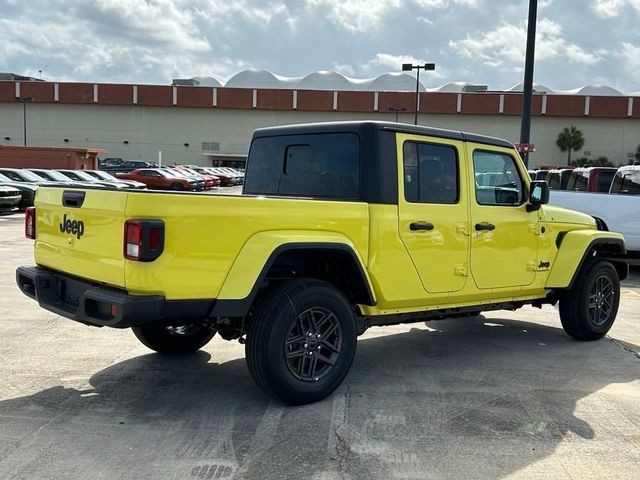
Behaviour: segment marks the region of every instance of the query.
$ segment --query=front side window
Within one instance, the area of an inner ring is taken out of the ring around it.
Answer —
[[[640,194],[640,171],[633,172],[621,171],[615,175],[611,188],[611,193],[630,194]]]
[[[414,203],[456,204],[459,198],[458,162],[456,149],[450,146],[413,142],[404,142],[403,149],[404,194],[406,201]]]
[[[476,150],[473,155],[476,200],[479,205],[514,206],[522,204],[524,197],[522,180],[513,157],[501,153]]]

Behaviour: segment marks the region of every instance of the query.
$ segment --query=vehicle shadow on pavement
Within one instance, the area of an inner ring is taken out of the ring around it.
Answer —
[[[178,358],[150,354],[128,359],[92,375],[91,390],[82,391],[57,386],[29,396],[0,401],[0,478],[9,478],[217,478],[496,478],[520,472],[524,476],[598,476],[616,464],[635,465],[640,461],[638,430],[616,431],[613,425],[638,422],[639,388],[629,386],[624,395],[613,395],[602,389],[639,380],[639,360],[608,339],[587,343],[573,341],[558,328],[511,320],[478,317],[423,323],[407,332],[396,327],[375,330],[359,341],[357,357],[349,377],[333,396],[316,404],[291,408],[269,399],[253,385],[242,358],[217,365],[214,345],[205,352]],[[554,455],[562,460],[544,461]],[[614,459],[607,449],[616,449]]]

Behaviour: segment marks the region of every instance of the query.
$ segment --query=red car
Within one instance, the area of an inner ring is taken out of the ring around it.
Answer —
[[[179,171],[188,175],[200,176],[204,179],[205,183],[205,190],[220,186],[220,179],[217,177],[207,172],[196,171],[196,170],[187,167],[181,166],[176,166],[171,168],[173,168]]]
[[[179,191],[182,190],[187,190],[191,191],[196,190],[196,181],[191,179],[172,175],[169,171],[162,169],[137,169],[130,172],[122,173],[116,173],[116,177],[120,179],[133,180],[146,184],[148,189],[173,190]]]
[[[618,168],[606,167],[584,167],[574,169],[571,173],[566,190],[597,192],[608,193],[610,189],[613,180]]]

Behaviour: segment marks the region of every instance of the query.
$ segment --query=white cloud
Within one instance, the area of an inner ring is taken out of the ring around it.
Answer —
[[[318,7],[328,9],[328,20],[352,33],[362,33],[377,29],[386,16],[395,13],[394,9],[405,7],[409,1],[421,8],[443,10],[455,5],[467,7],[476,7],[480,0],[307,0],[307,4],[312,7]],[[418,17],[419,21],[426,17]]]
[[[634,8],[640,14],[640,0],[593,0],[591,6],[594,12],[598,15],[607,18],[611,18],[616,17],[620,14],[622,9],[627,6]]]
[[[307,3],[313,7],[324,7],[329,10],[328,17],[333,23],[344,28],[353,33],[364,32],[368,30],[377,28],[383,16],[391,10],[400,6],[400,0],[307,0]]]
[[[505,22],[493,30],[472,37],[468,35],[465,39],[449,42],[450,48],[465,58],[479,59],[488,66],[497,67],[519,71],[523,68],[526,45],[526,21],[519,24],[509,24]],[[573,63],[592,65],[602,60],[605,51],[590,52],[573,43],[569,43],[563,36],[563,29],[561,25],[547,18],[543,18],[538,23],[536,39],[536,59],[541,61],[559,58],[563,58]]]
[[[615,56],[622,60],[622,67],[632,76],[637,77],[638,73],[640,70],[640,47],[628,42],[622,42],[621,49],[616,52]]]
[[[459,5],[469,7],[475,7],[479,5],[479,0],[413,0],[418,6],[426,8],[433,8],[444,9],[449,7],[452,5]]]
[[[396,55],[387,53],[377,53],[375,57],[360,66],[361,70],[365,73],[378,72],[384,71],[399,72],[403,63],[411,63],[415,65],[428,63],[429,60],[406,54],[400,54]],[[427,72],[430,79],[440,79],[444,78],[448,75],[449,71],[445,66],[440,65],[436,65],[436,70]]]

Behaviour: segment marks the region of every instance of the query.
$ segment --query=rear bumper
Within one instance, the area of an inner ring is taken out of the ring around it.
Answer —
[[[78,322],[95,326],[107,326],[117,328],[127,328],[152,323],[170,324],[192,320],[201,320],[209,316],[214,305],[214,300],[177,300],[169,301],[159,295],[131,295],[124,291],[107,287],[45,268],[36,266],[21,266],[16,271],[16,282],[23,293],[38,302],[41,307],[59,315]]]

